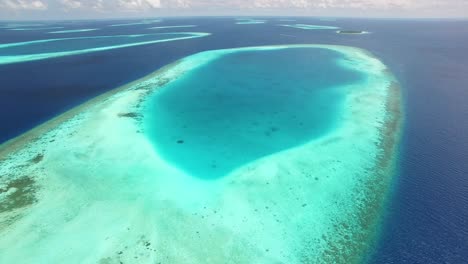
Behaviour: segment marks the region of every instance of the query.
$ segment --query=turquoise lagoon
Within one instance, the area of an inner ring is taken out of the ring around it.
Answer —
[[[146,77],[102,95],[0,146],[0,175],[9,175],[1,178],[0,239],[0,263],[248,263],[360,263],[373,243],[392,174],[399,134],[399,94],[398,85],[385,65],[364,50],[350,47],[325,45],[284,45],[208,51],[186,57]]]
[[[363,73],[344,66],[339,62],[345,58],[340,52],[324,49],[296,48],[291,49],[256,51],[244,51],[226,54],[186,74],[157,92],[150,102],[147,118],[151,138],[160,154],[176,166],[197,177],[210,179],[224,176],[239,167],[259,158],[303,144],[326,133],[336,126],[346,92],[345,86],[364,81]]]

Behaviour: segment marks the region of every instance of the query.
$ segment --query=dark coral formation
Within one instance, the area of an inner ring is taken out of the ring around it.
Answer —
[[[17,209],[25,207],[31,205],[36,202],[35,191],[36,185],[35,181],[32,177],[28,176],[24,176],[17,179],[15,179],[7,183],[5,187],[0,188],[0,194],[4,194],[10,191],[11,193],[6,196],[0,203],[0,213],[8,212]]]

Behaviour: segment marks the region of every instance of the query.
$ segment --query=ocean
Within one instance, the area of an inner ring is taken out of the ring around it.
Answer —
[[[165,18],[160,22],[148,22],[131,25],[115,26],[110,25],[134,23],[134,21],[102,21],[40,22],[46,30],[14,30],[0,29],[0,40],[2,44],[52,38],[95,36],[119,34],[126,35],[171,32],[208,32],[212,35],[204,37],[143,45],[20,63],[0,65],[0,125],[0,143],[10,139],[77,105],[114,88],[146,75],[163,66],[194,53],[207,50],[251,46],[286,44],[328,44],[352,46],[368,50],[387,65],[400,83],[404,97],[404,116],[403,139],[400,146],[399,163],[391,194],[388,199],[378,242],[368,258],[368,263],[464,263],[468,257],[468,179],[468,138],[465,133],[468,129],[468,91],[465,87],[468,83],[468,21],[341,19],[334,21],[322,21],[316,18],[290,18],[296,23],[340,27],[348,30],[364,30],[371,33],[360,35],[338,34],[333,30],[309,30],[276,26],[286,23],[270,16],[265,23],[237,25],[233,18]],[[64,30],[69,29],[99,28],[93,31],[58,34],[48,34],[44,32]],[[148,30],[148,26],[197,25],[190,28],[172,28]]]

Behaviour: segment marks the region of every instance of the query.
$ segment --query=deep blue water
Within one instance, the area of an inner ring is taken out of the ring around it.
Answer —
[[[187,29],[183,28],[165,30],[165,32],[182,31],[203,31],[213,33],[210,37],[134,47],[76,56],[0,66],[0,143],[80,103],[112,88],[143,76],[164,65],[177,59],[202,50],[258,45],[309,43],[338,44],[349,45],[368,49],[387,64],[402,84],[405,100],[405,124],[401,149],[399,174],[395,181],[394,192],[389,202],[380,240],[370,259],[370,263],[465,263],[468,258],[468,172],[468,54],[468,21],[423,21],[344,19],[326,22],[311,18],[299,18],[297,23],[341,26],[345,29],[367,30],[374,33],[360,36],[334,34],[334,30],[303,30],[276,26],[277,22],[272,18],[269,23],[252,25],[235,25],[232,18],[193,19],[168,19],[157,25],[194,24],[200,27]],[[66,34],[72,36],[148,33],[148,25],[138,25],[127,27],[104,27],[117,22],[101,21],[66,23],[66,29],[81,28],[105,28],[99,31]],[[50,34],[39,31],[8,31],[0,29],[0,43],[50,38]]]
[[[149,103],[147,121],[152,140],[159,152],[165,159],[194,176],[206,179],[222,177],[237,168],[259,158],[303,144],[328,131],[335,123],[347,90],[343,89],[343,85],[355,84],[362,80],[362,73],[341,66],[337,61],[345,57],[335,51],[313,48],[296,48],[270,51],[243,51],[225,55],[194,70],[159,90]]]

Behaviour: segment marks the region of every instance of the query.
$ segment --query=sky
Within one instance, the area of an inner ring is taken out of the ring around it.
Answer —
[[[365,17],[404,18],[468,18],[468,0],[0,0],[0,20],[70,19],[131,18],[141,17],[172,16],[235,15],[233,16],[245,15],[249,16],[254,15],[311,16]]]

